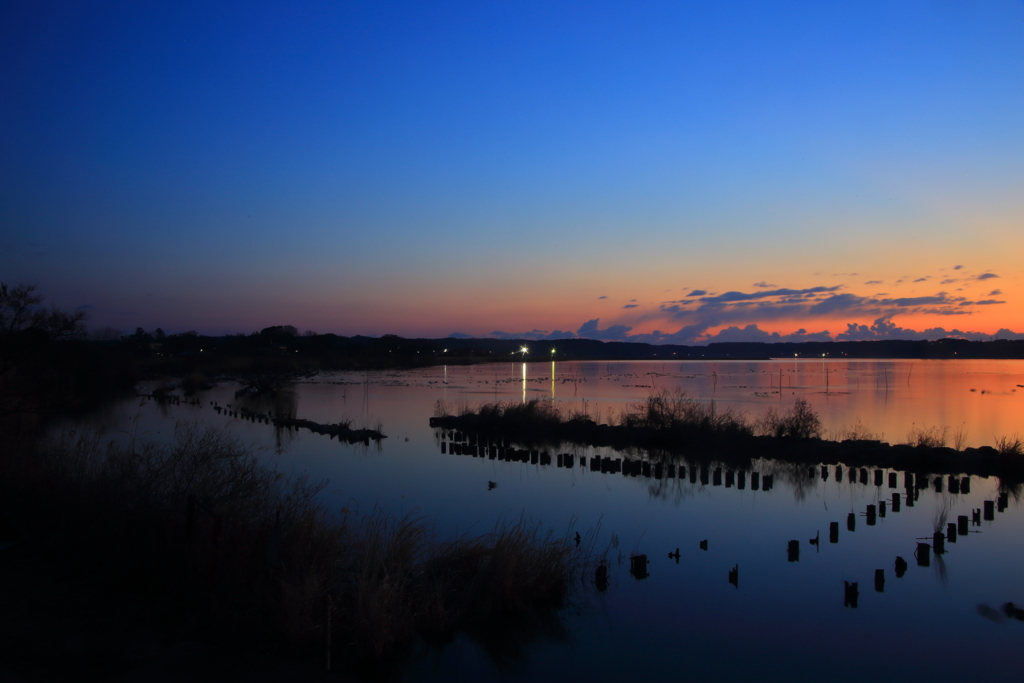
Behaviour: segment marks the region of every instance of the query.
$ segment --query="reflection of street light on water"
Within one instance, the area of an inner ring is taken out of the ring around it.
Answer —
[[[556,349],[552,347],[551,352],[551,398],[554,399],[555,395],[555,377],[556,373],[555,364],[555,357]]]

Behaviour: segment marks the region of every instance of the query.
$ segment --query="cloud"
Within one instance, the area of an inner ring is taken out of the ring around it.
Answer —
[[[884,281],[876,280],[872,280],[865,283],[863,284],[867,285],[871,285],[882,284],[883,282]]]
[[[586,322],[578,329],[576,333],[580,338],[604,340],[605,341],[624,341],[628,338],[628,334],[632,327],[624,325],[614,325],[603,330],[599,329],[599,317]]]
[[[605,299],[609,298],[605,295],[603,295],[598,297],[599,301],[601,299]]]
[[[992,290],[989,294],[989,296],[997,296],[1002,294],[1002,291],[999,289],[994,289],[996,290]]]
[[[867,299],[848,293],[844,293],[831,296],[812,306],[808,313],[812,316],[817,316],[830,314],[838,311],[847,310],[863,306]]]
[[[493,331],[490,336],[500,339],[519,340],[519,339],[537,341],[550,340],[571,339],[577,337],[574,333],[570,331],[555,330],[550,332],[545,330],[534,329],[533,331],[520,333],[510,333],[502,331]]]
[[[955,265],[953,269],[955,270],[959,270],[963,268],[963,266],[961,265]]]
[[[784,288],[752,293],[745,293],[737,291],[732,291],[716,296],[702,296],[701,302],[707,304],[735,303],[745,301],[752,301],[781,296],[788,297],[830,292],[840,289],[842,285],[829,287],[822,286],[797,290]],[[695,292],[687,296],[694,296]]]
[[[925,282],[928,280],[930,276],[925,276],[927,277],[925,277],[918,278],[912,281],[915,283],[921,282]]]
[[[774,288],[777,286],[763,281],[752,284],[754,287],[766,289]]]
[[[913,340],[933,340],[951,337],[968,339],[978,341],[990,341],[998,339],[1024,339],[1024,334],[1016,333],[1008,329],[1001,329],[993,334],[935,327],[919,331],[900,327],[893,323],[890,317],[882,317],[875,320],[871,326],[848,323],[847,330],[836,335],[836,341],[860,341],[890,339]]]
[[[732,326],[721,330],[707,339],[707,343],[736,342],[765,342],[769,343],[786,342],[832,341],[831,335],[826,331],[814,333],[809,333],[805,330],[801,329],[789,335],[782,335],[777,332],[770,333],[761,329],[755,324],[749,324],[743,328]]]
[[[985,280],[995,278],[999,278],[1000,276],[991,272],[987,272],[977,276],[976,280]]]
[[[472,339],[473,337],[468,334],[458,332],[454,332],[450,334],[449,333],[448,338],[457,339]]]
[[[929,339],[951,336],[975,339],[993,339],[990,334],[937,327],[921,330],[902,328],[891,321],[896,317],[912,315],[967,316],[977,312],[981,307],[1006,304],[995,289],[984,300],[970,299],[959,292],[940,291],[920,296],[893,297],[884,291],[866,296],[846,290],[844,284],[815,286],[803,288],[767,287],[768,282],[757,282],[751,291],[730,290],[722,293],[693,289],[681,299],[662,301],[658,309],[644,313],[636,320],[650,322],[667,319],[681,325],[677,331],[655,331],[632,334],[633,327],[622,324],[611,324],[602,330],[599,319],[589,320],[576,331],[579,336],[593,339],[694,345],[723,341],[776,341],[846,339],[882,339],[886,338]],[[763,329],[771,321],[783,321],[789,326],[795,321],[807,321],[817,327],[813,320],[821,319],[874,320],[870,325],[846,322],[846,329],[834,336],[827,331],[811,332],[801,329],[791,334],[783,334]],[[974,275],[962,279],[950,278],[958,282],[999,276],[987,272],[987,277]],[[929,281],[935,276],[924,276],[916,281]],[[882,280],[874,280],[864,284],[880,284]],[[641,307],[630,303],[624,309]],[[1014,333],[1004,329],[1004,336]]]

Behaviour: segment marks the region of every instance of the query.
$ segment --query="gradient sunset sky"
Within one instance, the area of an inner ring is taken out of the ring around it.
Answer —
[[[92,327],[235,334],[278,324],[341,334],[569,336],[678,343],[729,340],[1021,335],[1024,322],[1024,1],[942,2],[556,2],[6,3],[0,11],[0,281],[32,283],[63,308],[86,310]]]

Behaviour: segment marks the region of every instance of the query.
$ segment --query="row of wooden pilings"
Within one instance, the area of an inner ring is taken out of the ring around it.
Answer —
[[[933,481],[926,475],[904,472],[904,486],[907,490],[934,487],[935,493],[943,493],[944,487],[952,494],[970,494],[970,478],[953,475],[935,477]],[[851,483],[858,482],[863,485],[868,485],[870,471],[866,468],[859,469],[850,467],[847,475]],[[885,485],[885,471],[881,469],[873,469],[873,483],[877,488]],[[892,489],[899,488],[899,478],[897,472],[888,472],[888,488]],[[843,482],[844,476],[844,470],[842,465],[834,465],[834,472],[835,480],[839,483]],[[830,474],[829,465],[821,465],[821,477],[823,481],[828,481]],[[811,473],[812,477],[814,473],[813,467]]]
[[[653,462],[638,459],[603,457],[599,455],[591,456],[588,461],[587,456],[559,452],[553,458],[551,452],[534,449],[520,449],[504,445],[497,439],[494,445],[472,445],[464,442],[441,441],[441,453],[547,466],[554,465],[561,468],[574,468],[576,464],[593,472],[608,473],[620,473],[625,476],[644,477],[658,479],[686,479],[688,474],[690,482],[704,485],[723,486],[729,488],[734,486],[741,491],[747,488],[747,472],[704,467],[689,467],[672,463]],[[750,489],[768,491],[773,488],[773,475],[756,472],[749,472]]]

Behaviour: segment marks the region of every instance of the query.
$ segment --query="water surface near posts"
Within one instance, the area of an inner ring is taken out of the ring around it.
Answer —
[[[611,423],[622,408],[649,395],[652,377],[659,387],[678,387],[707,404],[716,372],[715,411],[731,407],[755,419],[770,405],[785,410],[802,396],[821,416],[823,435],[841,437],[841,430],[895,446],[915,427],[941,426],[941,414],[971,415],[969,447],[992,445],[992,436],[1020,432],[1017,384],[1024,384],[1024,364],[949,366],[916,361],[911,387],[891,377],[907,375],[899,362],[831,363],[827,399],[820,367],[790,361],[694,363],[563,363],[494,365],[315,376],[294,385],[291,418],[329,426],[351,419],[352,429],[381,426],[386,440],[352,444],[287,423],[242,418],[285,408],[243,404],[228,380],[201,395],[200,405],[133,400],[75,427],[96,426],[115,436],[138,426],[138,433],[170,441],[181,421],[199,420],[256,446],[255,455],[280,471],[330,479],[322,494],[330,514],[363,515],[379,504],[397,517],[412,512],[428,517],[439,540],[489,533],[498,523],[522,516],[567,541],[593,533],[596,561],[572,586],[581,586],[555,621],[522,630],[494,623],[500,637],[457,633],[428,660],[412,661],[399,677],[409,681],[475,680],[530,681],[671,679],[684,661],[695,680],[755,680],[765,675],[764,662],[787,661],[792,680],[815,680],[834,670],[835,643],[872,656],[843,658],[842,680],[871,680],[880,677],[877,661],[887,662],[884,679],[974,680],[978,672],[965,658],[907,658],[902,642],[952,642],[988,667],[986,675],[1014,680],[1022,623],[1010,618],[998,624],[980,615],[978,605],[1024,604],[1014,577],[1024,565],[1024,519],[1012,488],[982,474],[848,460],[791,462],[725,450],[690,455],[576,444],[530,444],[430,428],[438,401],[474,410],[485,402],[544,398],[569,411],[585,411],[596,424]],[[212,520],[194,523],[205,573]],[[225,525],[221,561],[231,560],[230,523]],[[873,382],[889,370],[889,392]],[[318,624],[328,617],[322,600],[317,605]],[[788,393],[777,394],[780,370]]]

